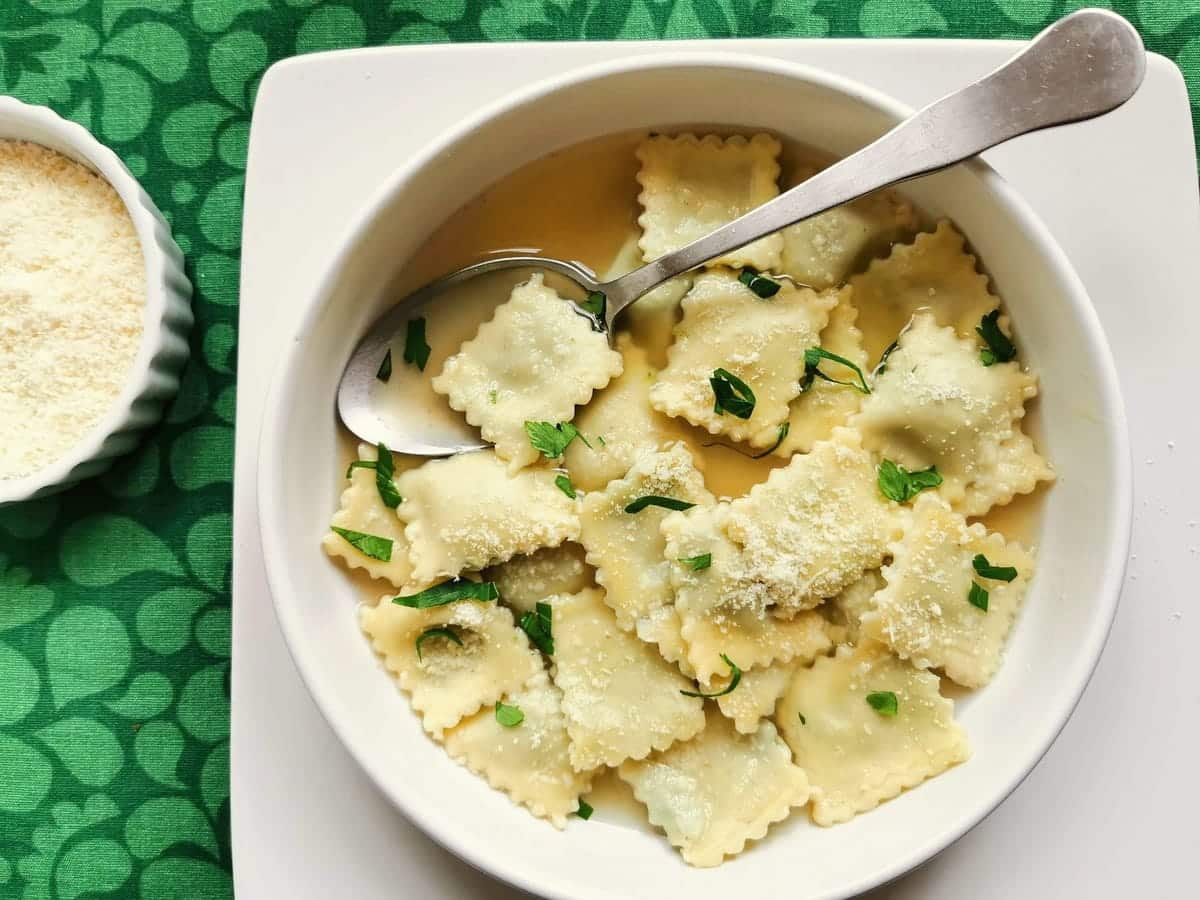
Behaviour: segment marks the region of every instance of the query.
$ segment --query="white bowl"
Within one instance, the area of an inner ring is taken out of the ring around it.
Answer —
[[[138,353],[126,377],[126,384],[107,412],[73,448],[51,464],[27,476],[0,481],[0,506],[55,492],[108,469],[114,460],[134,447],[142,431],[159,421],[165,404],[178,392],[179,376],[188,357],[187,333],[193,321],[190,303],[191,286],[183,272],[183,258],[160,211],[116,154],[78,124],[63,119],[46,107],[28,105],[10,97],[0,96],[0,140],[28,141],[52,149],[96,172],[115,189],[132,217],[143,254],[146,288],[143,331]]]
[[[363,211],[314,297],[274,385],[264,421],[258,476],[262,539],[277,613],[296,665],[331,726],[385,794],[432,837],[477,867],[534,893],[557,898],[622,898],[672,896],[726,900],[733,896],[823,898],[849,896],[896,877],[947,846],[986,815],[1029,773],[1069,717],[1098,659],[1116,608],[1131,524],[1131,474],[1125,420],[1112,359],[1088,297],[1062,252],[1025,203],[985,164],[976,161],[907,185],[906,192],[927,212],[955,219],[977,249],[1013,314],[1024,358],[1042,376],[1043,447],[1061,474],[1045,501],[1040,547],[1041,566],[997,679],[957,706],[975,751],[970,761],[844,825],[821,830],[799,812],[742,855],[716,869],[689,869],[663,838],[594,819],[556,832],[453,762],[428,737],[358,630],[351,581],[318,550],[336,501],[333,480],[338,457],[334,397],[342,365],[367,326],[392,300],[389,281],[434,227],[482,189],[520,165],[564,146],[614,131],[710,122],[771,130],[843,156],[873,139],[910,112],[896,101],[842,78],[789,63],[732,54],[664,53],[585,68],[538,84],[482,110],[403,165]]]

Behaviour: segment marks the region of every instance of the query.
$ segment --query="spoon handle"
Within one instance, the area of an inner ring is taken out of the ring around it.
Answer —
[[[951,166],[1021,134],[1102,115],[1125,103],[1141,84],[1145,71],[1145,56],[1140,36],[1128,21],[1107,10],[1085,9],[1064,17],[1041,32],[1025,49],[988,75],[918,111],[872,143],[729,224],[606,285],[609,325],[624,307],[660,283],[783,228],[887,186]]]

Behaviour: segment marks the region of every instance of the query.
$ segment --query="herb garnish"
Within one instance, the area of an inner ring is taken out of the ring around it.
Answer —
[[[667,497],[652,495],[647,495],[638,498],[627,505],[623,510],[627,513],[637,513],[650,506],[654,506],[670,510],[681,511],[695,507],[694,503]]]
[[[420,609],[432,608],[467,599],[484,602],[496,600],[500,595],[494,582],[477,582],[456,578],[412,595],[393,597],[392,602],[405,607]]]
[[[571,442],[577,438],[583,439],[575,426],[568,422],[555,424],[542,421],[525,421],[524,427],[532,446],[540,452],[547,458],[553,459],[561,457]]]
[[[581,308],[594,316],[603,323],[606,309],[606,295],[600,291],[592,291],[587,296],[586,300],[580,303]]]
[[[547,655],[554,655],[555,647],[552,635],[552,608],[549,604],[542,602],[536,602],[534,611],[529,611],[523,614],[519,621],[519,625],[536,647]]]
[[[798,713],[799,720],[802,726],[806,726],[807,722],[806,718],[803,713]]]
[[[555,484],[565,495],[571,499],[576,499],[577,493],[574,488],[568,475],[560,474],[555,477]]]
[[[989,609],[989,592],[976,582],[973,581],[967,598],[969,603],[973,606],[985,612]]]
[[[407,326],[405,347],[403,357],[406,363],[416,365],[420,371],[424,371],[430,355],[431,349],[426,340],[426,321],[423,316],[408,320]]]
[[[721,658],[730,669],[731,675],[731,681],[723,690],[712,693],[708,693],[680,690],[680,693],[686,696],[702,698],[715,698],[729,694],[739,685],[742,672],[740,668],[728,658],[729,657],[722,653]]]
[[[784,422],[779,427],[776,441],[769,447],[760,453],[752,455],[748,458],[755,459],[760,459],[774,452],[783,442],[789,433],[790,429],[790,422]]]
[[[715,398],[714,412],[720,416],[726,412],[740,419],[749,419],[754,411],[756,400],[753,392],[747,384],[724,368],[717,368],[709,379]]]
[[[504,704],[500,701],[496,701],[494,709],[496,721],[502,726],[508,728],[515,727],[521,724],[524,720],[524,714],[518,707]]]
[[[396,509],[403,499],[396,488],[394,480],[394,462],[391,452],[381,441],[377,446],[377,460],[358,460],[351,463],[347,470],[346,477],[350,478],[354,469],[359,468],[373,469],[376,473],[376,485],[382,502],[391,509]]]
[[[693,571],[701,571],[711,567],[712,557],[711,553],[706,553],[691,557],[678,559],[678,562],[688,567]]]
[[[763,299],[768,299],[774,296],[781,288],[780,283],[761,275],[753,268],[744,266],[737,279],[759,297]]]
[[[886,369],[886,364],[889,357],[898,347],[899,337],[895,340],[893,340],[883,352],[872,373],[876,377],[883,374]]]
[[[451,641],[460,647],[464,646],[461,638],[452,630],[448,627],[433,627],[425,630],[416,640],[415,645],[419,661],[422,661],[422,646],[426,641],[435,637],[441,637]]]
[[[923,470],[910,472],[889,459],[884,459],[878,469],[878,486],[884,496],[899,503],[905,503],[923,490],[936,487],[943,483],[935,465]]]
[[[491,405],[496,405],[498,398],[498,391],[495,389],[493,389],[488,392],[488,400]]]
[[[986,343],[988,348],[981,350],[981,360],[984,366],[1011,361],[1016,355],[1016,349],[1012,341],[1000,328],[998,322],[1000,310],[996,309],[982,317],[980,324],[975,330]]]
[[[879,714],[886,717],[895,717],[898,712],[898,699],[896,694],[891,691],[870,692],[866,697],[867,703]]]
[[[972,564],[975,571],[980,577],[1010,582],[1018,576],[1017,568],[1010,566],[996,566],[991,563],[984,554],[978,554],[972,559]]]
[[[331,526],[331,530],[342,537],[349,543],[368,557],[384,562],[390,562],[394,543],[391,539],[342,528],[335,526]]]
[[[391,350],[389,347],[377,371],[376,378],[385,383],[389,381],[392,374],[392,357]]]
[[[584,800],[580,799],[578,808],[575,814],[580,818],[584,820],[589,820],[594,811],[593,807]]]
[[[849,386],[864,394],[870,394],[871,390],[861,369],[850,360],[819,347],[811,347],[804,351],[805,372],[800,384],[801,393],[807,392],[812,386],[816,378],[838,385]],[[819,367],[820,363],[824,358],[850,368],[858,376],[858,383],[835,379],[822,372]]]

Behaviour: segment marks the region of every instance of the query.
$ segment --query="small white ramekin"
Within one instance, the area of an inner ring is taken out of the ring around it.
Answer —
[[[191,285],[184,273],[182,255],[161,212],[116,154],[81,126],[64,119],[46,107],[28,105],[10,97],[0,96],[0,140],[28,141],[55,150],[94,171],[112,185],[129,211],[142,249],[146,285],[142,340],[123,388],[107,412],[80,441],[63,456],[42,469],[22,478],[0,480],[0,506],[55,492],[108,469],[116,458],[134,448],[141,433],[160,419],[166,403],[178,392],[180,375],[189,355],[187,334],[192,324]]]

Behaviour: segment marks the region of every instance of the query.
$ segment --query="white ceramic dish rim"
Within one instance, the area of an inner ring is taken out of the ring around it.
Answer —
[[[834,73],[801,64],[731,52],[677,51],[587,65],[537,82],[489,104],[432,140],[421,152],[399,167],[374,193],[344,235],[322,281],[312,295],[286,355],[273,380],[265,408],[257,471],[259,518],[265,566],[274,605],[290,656],[319,710],[352,756],[396,807],[437,842],[473,866],[533,894],[564,900],[608,896],[599,891],[583,894],[562,884],[547,884],[537,870],[520,860],[495,854],[486,846],[462,843],[450,816],[409,803],[361,747],[348,740],[339,718],[339,705],[296,650],[300,629],[296,609],[281,600],[291,587],[286,562],[290,550],[269,524],[279,519],[277,492],[268,487],[278,479],[275,461],[284,455],[287,411],[281,404],[303,350],[302,336],[312,328],[351,254],[396,193],[419,172],[490,119],[572,84],[632,70],[689,65],[750,69],[797,79],[848,95],[898,121],[913,110],[881,92]],[[897,878],[931,858],[974,827],[1020,785],[1044,755],[1068,721],[1096,667],[1114,620],[1124,576],[1132,526],[1132,466],[1126,417],[1113,358],[1097,316],[1084,287],[1060,247],[1028,204],[982,159],[966,162],[1002,205],[1032,233],[1069,290],[1069,299],[1086,330],[1080,335],[1101,376],[1100,393],[1107,405],[1099,413],[1108,424],[1107,433],[1112,443],[1114,464],[1107,487],[1113,525],[1104,554],[1103,573],[1089,630],[1079,636],[1072,685],[1049,720],[1054,724],[1026,742],[1026,755],[1005,787],[975,804],[970,814],[951,822],[906,856],[881,864],[838,890],[821,895],[824,900],[853,896]]]
[[[172,241],[164,219],[141,186],[114,151],[103,144],[82,126],[61,117],[50,108],[28,104],[8,96],[0,96],[0,140],[25,140],[45,146],[43,132],[61,143],[53,149],[92,169],[115,189],[132,218],[142,251],[146,292],[142,337],[124,386],[109,408],[77,445],[53,463],[27,476],[0,481],[0,505],[26,500],[75,481],[76,468],[105,456],[106,444],[116,433],[151,424],[136,407],[147,395],[156,396],[160,407],[173,391],[163,391],[155,360],[163,354],[175,357],[174,370],[180,370],[187,351],[186,342],[180,347],[163,348],[172,339],[167,332],[186,332],[192,323],[190,308],[173,300],[190,295],[190,284],[182,272],[181,255]],[[98,465],[85,475],[95,474],[104,467]],[[170,242],[172,253],[163,247],[163,240]]]

